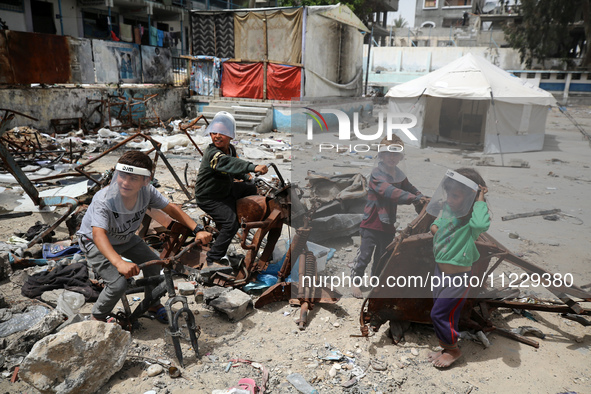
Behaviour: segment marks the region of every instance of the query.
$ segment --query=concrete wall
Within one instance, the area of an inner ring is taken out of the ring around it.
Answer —
[[[479,30],[472,26],[456,28],[402,28],[393,30],[391,46],[412,47],[410,46],[423,47],[427,46],[436,47],[452,47],[459,46],[468,47],[485,46],[500,47],[507,44],[503,30]]]
[[[25,13],[15,12],[10,11],[0,10],[0,17],[3,21],[7,23],[9,30],[20,31],[27,31],[26,23],[25,18]]]
[[[50,119],[86,117],[97,104],[87,105],[87,99],[105,99],[108,95],[145,96],[153,94],[159,95],[147,103],[148,111],[147,116],[154,116],[150,109],[154,109],[161,119],[166,120],[172,117],[179,117],[183,115],[182,100],[187,94],[187,88],[163,88],[155,87],[145,88],[140,87],[136,88],[123,88],[119,89],[105,88],[35,88],[13,89],[0,89],[0,101],[5,108],[17,111],[39,119],[39,121],[33,121],[17,115],[13,121],[11,126],[30,126],[43,131],[52,131]],[[96,114],[92,121],[98,121]]]
[[[427,73],[437,69],[469,53],[486,58],[492,63],[501,68],[515,70],[523,69],[518,52],[510,48],[491,49],[487,47],[422,47],[418,48],[398,47],[373,47],[371,52],[370,71],[407,72],[416,72]],[[367,46],[365,46],[364,51],[365,62],[367,59],[366,54]]]
[[[369,86],[380,86],[388,88],[411,80],[442,67],[468,53],[483,57],[502,69],[509,70],[518,70],[523,69],[518,52],[510,48],[491,49],[487,47],[373,47],[371,51],[369,82]],[[364,45],[364,70],[367,63],[367,45]]]

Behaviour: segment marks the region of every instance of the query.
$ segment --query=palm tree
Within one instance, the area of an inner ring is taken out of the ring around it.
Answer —
[[[393,25],[395,29],[406,27],[408,24],[406,20],[400,15],[399,15],[397,19],[394,20],[394,24]]]

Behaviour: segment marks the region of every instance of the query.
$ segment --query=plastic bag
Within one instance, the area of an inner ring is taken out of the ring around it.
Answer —
[[[65,290],[59,297],[57,301],[57,305],[56,309],[70,318],[77,314],[82,306],[84,305],[85,301],[84,295],[71,291]]]

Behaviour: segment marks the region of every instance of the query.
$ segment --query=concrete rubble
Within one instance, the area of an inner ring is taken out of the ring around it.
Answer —
[[[232,290],[221,294],[219,296],[209,301],[209,305],[219,312],[225,314],[231,321],[235,322],[239,321],[248,315],[253,309],[253,302],[251,296],[237,289]]]
[[[47,336],[36,343],[21,365],[19,375],[22,379],[43,393],[87,393],[96,392],[115,373],[122,367],[125,360],[131,344],[131,336],[129,332],[123,330],[117,325],[90,321],[75,324],[67,327],[59,333]]]

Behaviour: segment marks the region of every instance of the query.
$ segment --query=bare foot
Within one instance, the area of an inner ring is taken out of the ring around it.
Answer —
[[[432,362],[436,359],[440,357],[443,353],[443,350],[438,351],[429,353],[428,358],[428,360]]]
[[[459,348],[454,349],[447,349],[443,351],[442,355],[433,361],[432,362],[435,367],[441,368],[445,368],[451,366],[462,354]]]
[[[363,295],[361,290],[360,287],[353,287],[352,290],[352,296],[358,299],[363,299]]]

